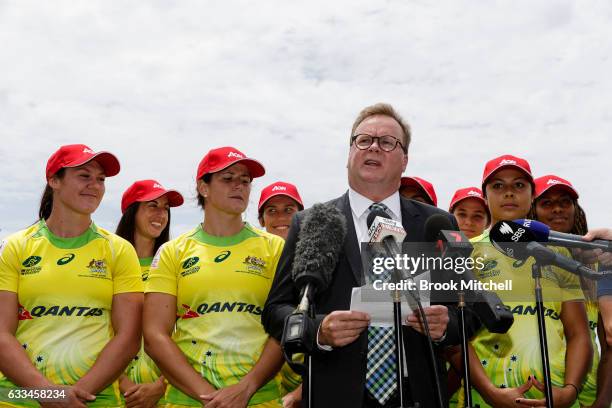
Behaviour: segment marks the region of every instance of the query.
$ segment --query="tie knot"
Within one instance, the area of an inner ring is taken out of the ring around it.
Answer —
[[[373,203],[369,208],[369,210],[370,212],[375,211],[381,211],[389,215],[389,209],[385,204],[381,203]]]

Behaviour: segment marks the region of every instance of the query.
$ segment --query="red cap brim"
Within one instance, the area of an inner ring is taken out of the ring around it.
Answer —
[[[563,183],[555,183],[557,184],[552,184],[548,186],[541,191],[537,194],[536,199],[540,197],[545,193],[551,189],[554,188],[559,188],[564,190],[568,192],[574,199],[578,199],[579,197],[578,193],[577,192],[573,187]]]
[[[483,196],[486,196],[486,185],[491,177],[496,173],[503,169],[510,168],[514,168],[518,170],[524,174],[529,181],[535,192],[535,184],[533,176],[524,168],[518,165],[512,164],[505,164],[494,169],[483,179],[481,189],[483,193]]]
[[[300,210],[301,212],[304,208],[304,207],[300,197],[297,197],[289,193],[285,192],[278,192],[272,194],[266,198],[266,200],[261,203],[258,207],[258,211],[260,211],[271,198],[278,196],[286,196],[292,199],[297,203]]]
[[[248,168],[251,178],[257,178],[263,176],[265,173],[265,169],[261,163],[257,160],[248,158],[243,158],[245,159],[241,159],[231,162],[224,166],[213,170],[215,171],[210,171],[206,174],[212,173],[216,173],[232,166],[238,163],[242,163]],[[200,179],[204,174],[198,176]]]
[[[184,203],[184,199],[182,195],[178,191],[174,190],[167,190],[165,191],[154,191],[140,198],[135,202],[143,202],[155,200],[165,195],[167,196],[169,205],[171,207],[175,207],[180,206]]]
[[[110,177],[114,176],[118,174],[120,170],[120,164],[117,158],[110,152],[103,151],[96,153],[90,157],[80,162],[72,163],[63,167],[67,168],[71,168],[78,167],[87,163],[93,160],[97,161],[101,166],[104,170],[105,176]]]

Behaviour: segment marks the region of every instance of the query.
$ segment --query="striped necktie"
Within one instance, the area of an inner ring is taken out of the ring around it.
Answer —
[[[395,393],[397,389],[396,378],[396,363],[394,334],[393,327],[388,327],[370,326],[368,329],[368,351],[366,381],[366,390],[383,406]],[[389,209],[385,204],[379,203],[374,203],[369,207],[369,211],[380,210],[389,214]],[[389,281],[390,276],[383,275],[379,277],[385,281]]]

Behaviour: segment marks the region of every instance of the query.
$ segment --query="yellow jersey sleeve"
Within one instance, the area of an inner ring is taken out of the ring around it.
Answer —
[[[16,237],[9,237],[8,239],[1,241],[0,246],[0,290],[8,291],[17,293],[19,284],[19,262],[18,249],[19,239]]]
[[[583,290],[582,290],[579,277],[568,272],[563,270],[559,269],[559,271],[562,275],[560,284],[562,300],[563,302],[568,301],[577,300],[584,301],[585,298]]]
[[[579,276],[576,275],[558,267],[552,267],[552,271],[556,276],[556,282],[560,291],[560,299],[555,299],[562,302],[576,300],[584,301],[585,297],[581,285]],[[551,247],[552,250],[567,258],[573,259],[572,253],[567,248],[559,247]]]
[[[279,261],[284,247],[285,241],[282,239],[278,240],[274,235],[273,237],[269,237],[270,241],[270,245],[274,254],[273,257],[272,266],[271,266],[273,271],[276,271],[278,266]]]
[[[113,278],[113,294],[127,293],[132,292],[144,292],[141,274],[141,269],[137,255],[134,248],[128,242],[117,236],[113,243],[116,252],[114,257]]]
[[[172,246],[173,240],[160,247],[151,264],[148,278],[145,283],[145,293],[154,292],[170,294],[170,295],[177,296],[177,268],[175,252],[173,245]]]

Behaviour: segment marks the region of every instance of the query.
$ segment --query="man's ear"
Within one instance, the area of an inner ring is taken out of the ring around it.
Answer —
[[[402,175],[405,171],[409,160],[407,152],[403,157],[402,162],[403,160]]]

